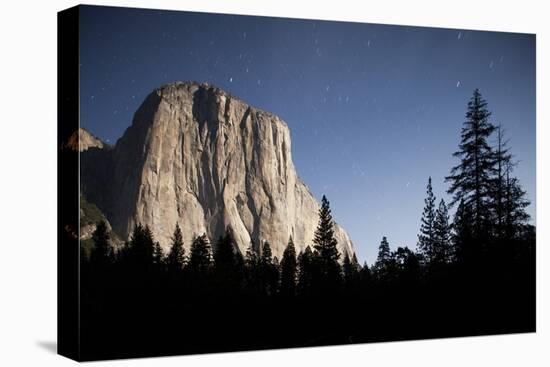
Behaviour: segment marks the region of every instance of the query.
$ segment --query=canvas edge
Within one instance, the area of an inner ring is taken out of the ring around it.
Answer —
[[[79,5],[57,13],[57,81],[58,85],[57,100],[57,114],[58,118],[57,131],[57,191],[58,220],[57,227],[58,259],[57,278],[57,353],[74,360],[80,360],[80,316],[79,241],[78,237],[79,225],[79,151],[62,149],[63,144],[73,132],[77,131],[79,122]]]

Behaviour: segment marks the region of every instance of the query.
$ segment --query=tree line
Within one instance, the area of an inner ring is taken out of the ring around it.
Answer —
[[[210,285],[220,285],[217,290],[223,289],[232,291],[239,290],[269,295],[294,296],[298,294],[309,294],[315,291],[334,292],[344,283],[350,282],[357,277],[361,268],[355,254],[344,254],[343,263],[339,264],[341,257],[334,234],[334,225],[328,200],[323,196],[321,207],[319,213],[319,224],[314,237],[312,247],[308,246],[298,254],[291,235],[280,261],[273,256],[270,244],[266,241],[260,246],[251,244],[243,255],[228,231],[212,245],[206,234],[194,237],[187,254],[184,244],[181,228],[177,223],[173,233],[169,249],[165,254],[159,242],[155,241],[150,227],[139,224],[134,228],[129,240],[118,251],[112,246],[107,224],[103,221],[99,222],[92,236],[95,245],[88,257],[84,255],[82,260],[86,270],[96,273],[112,272],[117,269],[139,278],[160,276],[176,281],[186,281],[198,289]]]
[[[446,201],[442,198],[437,206],[430,176],[428,181],[416,251],[401,246],[392,252],[386,237],[381,240],[377,261],[369,268],[367,264],[360,265],[355,254],[340,253],[337,247],[329,201],[323,196],[319,216],[319,223],[313,239],[313,247],[308,246],[298,254],[291,236],[280,260],[272,256],[271,245],[266,241],[260,246],[251,244],[244,255],[240,252],[229,232],[219,238],[213,247],[205,234],[196,237],[191,244],[189,254],[185,251],[181,229],[176,225],[169,250],[165,255],[159,243],[155,242],[150,228],[138,224],[133,230],[130,240],[116,253],[111,245],[106,224],[100,221],[92,237],[95,245],[89,260],[90,266],[97,269],[117,265],[138,271],[149,270],[157,274],[166,273],[175,278],[188,277],[200,282],[216,277],[228,285],[271,295],[279,294],[287,296],[320,292],[331,292],[354,285],[361,279],[364,284],[373,280],[388,281],[404,273],[411,277],[418,277],[453,264],[471,264],[489,257],[518,257],[527,250],[516,246],[530,246],[529,239],[534,236],[534,227],[528,224],[529,216],[525,210],[529,203],[518,179],[512,175],[516,164],[505,139],[503,127],[491,124],[486,102],[476,88],[469,102],[458,151],[453,154],[460,160],[444,181],[451,183],[447,192],[452,195],[451,206],[458,205],[451,223]],[[490,144],[489,138],[496,134],[495,146]]]

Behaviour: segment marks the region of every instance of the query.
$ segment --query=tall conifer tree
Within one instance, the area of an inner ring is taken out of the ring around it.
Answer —
[[[171,247],[166,259],[166,262],[169,269],[176,272],[182,270],[185,264],[185,252],[182,233],[179,224],[177,224],[173,234]]]
[[[273,258],[271,249],[270,244],[266,241],[262,247],[262,250],[260,260],[260,270],[262,285],[263,289],[266,294],[274,294],[278,287],[278,269],[275,263]]]
[[[127,259],[130,263],[130,265],[136,267],[136,270],[151,269],[154,264],[155,243],[150,229],[147,225],[145,227],[138,223],[134,228],[132,235],[127,247]]]
[[[192,243],[190,250],[189,265],[190,270],[195,274],[204,275],[208,274],[211,268],[212,262],[211,246],[207,237],[205,233],[203,235],[196,237]]]
[[[446,181],[451,183],[447,193],[454,195],[451,205],[463,200],[472,210],[475,235],[481,238],[487,234],[487,226],[490,219],[489,203],[491,190],[491,180],[494,174],[494,152],[487,140],[496,128],[489,120],[491,114],[487,108],[487,104],[478,89],[475,89],[472,97],[468,104],[466,118],[461,133],[461,140],[458,151],[453,155],[461,160],[459,164],[451,169],[450,175],[446,177]]]
[[[434,232],[435,216],[435,197],[433,193],[431,176],[429,178],[426,190],[425,204],[422,216],[421,223],[420,233],[418,236],[418,250],[426,261],[430,262],[434,255],[434,248],[435,236]]]
[[[452,226],[452,236],[453,258],[461,263],[467,263],[471,261],[473,256],[472,242],[473,240],[473,230],[471,221],[472,217],[472,212],[470,207],[466,204],[464,200],[461,200],[455,213]]]
[[[245,279],[245,286],[248,290],[256,293],[260,291],[261,285],[260,276],[261,278],[260,269],[260,265],[258,253],[254,244],[255,243],[251,243],[249,247],[247,248],[244,259]]]
[[[507,146],[507,142],[504,137],[504,130],[500,124],[496,128],[497,140],[495,150],[495,174],[492,183],[491,193],[492,197],[492,201],[493,219],[497,238],[501,238],[505,235],[504,231],[505,225],[505,206],[507,182],[506,176],[506,171],[510,164],[512,157]]]
[[[375,274],[379,280],[390,280],[395,271],[394,260],[389,244],[386,237],[384,236],[379,246],[378,256],[373,268]]]
[[[154,246],[153,257],[153,261],[157,268],[161,269],[164,264],[164,252],[158,241],[156,241]]]
[[[357,282],[359,277],[360,267],[355,253],[350,257],[346,251],[343,262],[342,266],[343,280],[345,285],[348,289],[354,286]]]
[[[222,237],[221,235],[216,244],[216,250],[214,253],[214,258],[215,264],[217,268],[224,269],[230,271],[232,270],[235,264],[235,252],[232,238],[227,231]]]
[[[91,252],[90,257],[90,263],[95,269],[102,268],[109,265],[113,262],[113,251],[107,227],[106,222],[103,220],[97,223],[96,228],[92,235],[94,246]]]
[[[316,263],[318,267],[320,279],[318,279],[321,285],[328,289],[336,287],[340,281],[341,268],[338,262],[340,254],[337,248],[337,242],[334,236],[334,224],[331,213],[329,201],[323,194],[321,206],[319,213],[319,222],[314,235],[314,248],[317,254]]]
[[[450,242],[451,238],[449,219],[448,210],[444,200],[442,198],[436,212],[436,216],[434,224],[434,252],[432,260],[437,263],[449,263],[452,257],[451,244]]]
[[[527,195],[521,186],[518,179],[512,175],[514,164],[511,162],[507,162],[505,169],[505,188],[503,204],[504,218],[503,222],[505,230],[504,230],[506,238],[510,239],[515,238],[519,235],[523,228],[526,224],[530,217],[525,210],[525,209],[530,203],[526,196]]]
[[[281,295],[288,296],[294,296],[296,292],[297,263],[295,247],[291,235],[287,246],[284,251],[280,266],[281,266],[281,280],[280,291]]]
[[[298,255],[298,292],[303,295],[309,295],[312,289],[313,277],[313,266],[314,256],[310,246],[308,246]]]

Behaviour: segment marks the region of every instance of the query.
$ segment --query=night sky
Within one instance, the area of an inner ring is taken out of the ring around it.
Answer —
[[[99,7],[82,7],[80,36],[81,90],[81,126],[112,145],[130,124],[134,113],[145,97],[157,87],[173,81],[200,81],[218,86],[254,106],[276,114],[286,121],[291,131],[293,160],[299,175],[319,200],[324,193],[329,198],[334,218],[349,232],[361,261],[374,262],[381,236],[387,236],[392,249],[405,245],[415,249],[428,176],[432,176],[435,196],[448,200],[444,178],[458,161],[451,155],[457,148],[467,103],[474,89],[479,88],[493,113],[492,122],[503,124],[519,166],[516,171],[532,203],[527,212],[535,219],[535,35],[319,21]]]

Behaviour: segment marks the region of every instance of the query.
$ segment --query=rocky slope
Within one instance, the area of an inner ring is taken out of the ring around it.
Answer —
[[[148,224],[164,248],[168,248],[176,222],[183,228],[185,245],[189,247],[192,237],[206,232],[213,241],[227,229],[231,231],[243,254],[252,241],[257,244],[267,241],[271,244],[274,255],[280,257],[291,235],[299,251],[311,244],[318,219],[319,204],[297,175],[292,161],[290,134],[286,123],[274,115],[254,108],[221,90],[205,84],[187,83],[173,83],[160,88],[148,96],[135,114],[133,122],[107,157],[96,157],[83,163],[84,181],[94,180],[94,185],[87,185],[89,196],[106,214],[117,233],[127,236],[136,223]],[[337,224],[335,232],[341,252],[353,253],[352,243],[347,233]],[[99,164],[105,168],[102,179],[95,166]]]
[[[82,152],[92,148],[102,149],[104,146],[103,142],[84,129],[80,128],[72,134],[62,147],[62,149],[68,149]]]

